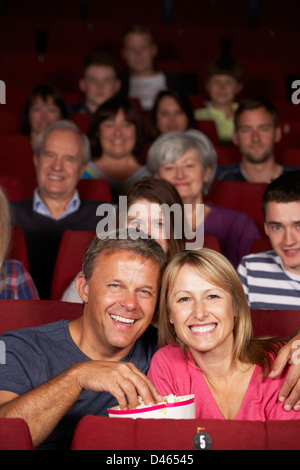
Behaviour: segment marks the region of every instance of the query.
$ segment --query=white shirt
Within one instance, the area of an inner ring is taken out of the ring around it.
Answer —
[[[167,89],[167,84],[165,75],[161,72],[157,72],[155,75],[147,77],[130,77],[129,82],[129,96],[132,98],[137,98],[140,102],[143,109],[147,111],[152,109],[154,102],[156,96],[159,91]]]
[[[40,197],[38,192],[38,188],[36,188],[34,192],[33,199],[33,211],[38,213],[41,215],[53,218],[48,208],[45,204]],[[59,220],[65,217],[78,210],[79,207],[81,202],[80,199],[78,191],[76,190],[71,200],[68,204],[65,210],[60,216],[55,219]]]

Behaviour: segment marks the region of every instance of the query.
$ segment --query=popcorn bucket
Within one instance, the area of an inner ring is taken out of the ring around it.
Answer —
[[[191,419],[195,418],[195,408],[194,395],[189,395],[178,397],[172,395],[170,396],[164,397],[164,402],[149,406],[141,405],[136,408],[137,409],[121,410],[119,406],[108,409],[108,413],[109,417],[126,418],[143,418],[160,419],[164,418],[173,419]]]

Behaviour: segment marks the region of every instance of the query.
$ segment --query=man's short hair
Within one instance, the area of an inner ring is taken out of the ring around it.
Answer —
[[[228,75],[235,79],[239,83],[241,83],[243,79],[243,68],[241,64],[236,61],[236,60],[229,56],[221,57],[209,64],[206,71],[205,77],[205,81],[209,81],[213,76],[222,74],[223,75]]]
[[[125,29],[122,34],[122,43],[124,46],[124,41],[126,36],[129,34],[143,34],[148,35],[152,44],[156,44],[157,42],[155,39],[153,32],[148,26],[140,24],[132,24],[125,28]]]
[[[91,158],[91,153],[90,144],[89,140],[87,136],[81,132],[77,125],[71,121],[67,120],[59,120],[50,125],[50,126],[38,135],[34,149],[34,153],[39,156],[41,149],[43,143],[45,139],[51,132],[56,130],[69,131],[73,132],[78,135],[81,139],[83,143],[83,165],[87,164]]]
[[[89,284],[94,268],[96,259],[103,253],[108,254],[112,254],[124,250],[132,253],[133,256],[139,256],[147,260],[151,260],[159,265],[162,277],[162,274],[166,264],[166,255],[162,248],[154,239],[142,232],[138,232],[134,229],[130,228],[121,228],[108,232],[104,232],[95,236],[89,245],[86,251],[83,259],[82,270],[86,280]]]
[[[266,99],[247,99],[239,105],[235,113],[234,118],[235,128],[237,128],[239,119],[242,113],[246,111],[250,111],[258,109],[263,108],[271,115],[275,128],[278,127],[279,121],[279,117],[277,107],[270,102]]]
[[[92,52],[85,57],[83,67],[83,75],[89,66],[103,66],[112,68],[114,71],[117,78],[118,76],[118,72],[116,64],[114,60],[108,53],[104,52]]]
[[[262,209],[264,218],[266,218],[266,207],[267,203],[272,202],[283,203],[296,202],[300,202],[300,170],[294,170],[292,171],[288,171],[284,173],[279,177],[271,182],[264,191],[262,203]]]

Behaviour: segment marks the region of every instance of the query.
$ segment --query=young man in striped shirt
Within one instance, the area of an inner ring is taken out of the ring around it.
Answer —
[[[262,207],[265,223],[265,231],[270,240],[273,250],[256,254],[244,256],[238,268],[238,272],[248,299],[250,308],[257,309],[279,309],[300,310],[300,170],[295,170],[282,175],[267,186],[263,198]]]

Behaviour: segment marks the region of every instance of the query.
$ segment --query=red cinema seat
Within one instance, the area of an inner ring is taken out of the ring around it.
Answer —
[[[26,17],[16,16],[14,11],[14,15],[1,15],[0,20],[0,36],[1,50],[7,52],[16,52],[20,53],[31,52],[36,52],[37,48],[34,23],[31,18]]]
[[[90,115],[87,113],[73,113],[70,115],[70,119],[78,126],[82,133],[87,134],[88,132],[90,120]]]
[[[239,153],[238,147],[234,145],[224,146],[219,145],[215,145],[215,147],[217,154],[217,161],[218,165],[230,164],[241,160],[240,151]]]
[[[32,327],[65,319],[66,320],[71,320],[79,317],[82,313],[82,305],[73,303],[49,300],[0,300],[0,334],[6,331],[28,327]]]
[[[20,176],[5,175],[7,176],[0,175],[0,184],[6,195],[9,201],[13,201],[26,200],[32,199],[34,190],[37,186],[37,181],[35,176],[23,178]]]
[[[3,108],[3,106],[0,110],[0,135],[16,135],[19,131],[19,125],[18,118],[16,112],[11,109]]]
[[[262,208],[262,197],[267,184],[263,183],[256,183],[240,182],[215,180],[212,185],[206,199],[220,206],[228,207],[229,208],[246,212],[254,219],[260,231],[262,236],[265,236],[264,227],[264,221],[261,206]]]
[[[261,336],[271,335],[276,336],[283,338],[287,337],[300,328],[300,306],[298,310],[283,310],[251,309],[251,313],[254,336],[258,337]]]
[[[71,450],[78,450],[191,450],[195,450],[193,442],[197,433],[202,431],[208,433],[212,439],[212,450],[261,450],[265,448],[265,432],[264,423],[260,422],[221,420],[183,419],[138,419],[112,418],[88,415],[80,420],[75,430]]]
[[[81,179],[78,184],[78,189],[81,198],[86,199],[93,199],[106,202],[111,202],[112,200],[111,192],[109,184],[107,180],[103,178],[98,179]]]
[[[12,227],[11,240],[8,252],[6,258],[16,259],[21,262],[27,271],[29,272],[29,265],[27,249],[25,238],[22,228],[18,226]]]
[[[289,147],[284,149],[282,153],[282,157],[280,160],[281,163],[285,163],[293,165],[300,167],[300,145],[297,147]]]
[[[204,239],[204,243],[203,245],[204,247],[212,249],[220,253],[221,253],[221,250],[218,238],[216,236],[212,235],[205,235]]]
[[[299,450],[300,448],[299,436],[300,430],[300,420],[288,420],[288,412],[287,414],[287,419],[283,421],[268,421],[266,424],[266,436],[269,450]]]
[[[203,95],[197,94],[195,95],[190,95],[188,96],[189,100],[191,103],[194,109],[195,110],[196,110],[203,107],[205,102]]]
[[[285,120],[282,119],[280,123],[282,134],[281,141],[277,144],[278,148],[283,150],[283,152],[286,148],[293,147],[300,147],[300,120],[285,119]]]
[[[212,142],[215,145],[219,145],[219,138],[217,133],[217,129],[214,121],[210,120],[197,120],[196,123],[196,128],[200,131],[204,133]]]
[[[30,142],[27,136],[21,135],[0,135],[0,153],[1,157],[0,162],[0,174],[2,175],[21,176],[22,178],[27,177],[35,177],[35,171],[33,161],[33,154]]]
[[[64,292],[79,272],[81,271],[84,254],[89,244],[95,236],[96,232],[86,231],[76,231],[68,230],[63,233],[57,255],[53,276],[51,296],[52,300],[60,300]]]
[[[250,250],[250,253],[259,253],[267,251],[272,250],[272,246],[270,241],[268,237],[262,237],[264,238],[254,240],[254,241]]]
[[[19,418],[5,418],[1,417],[0,420],[0,450],[33,450],[33,444],[28,425],[23,419]]]

